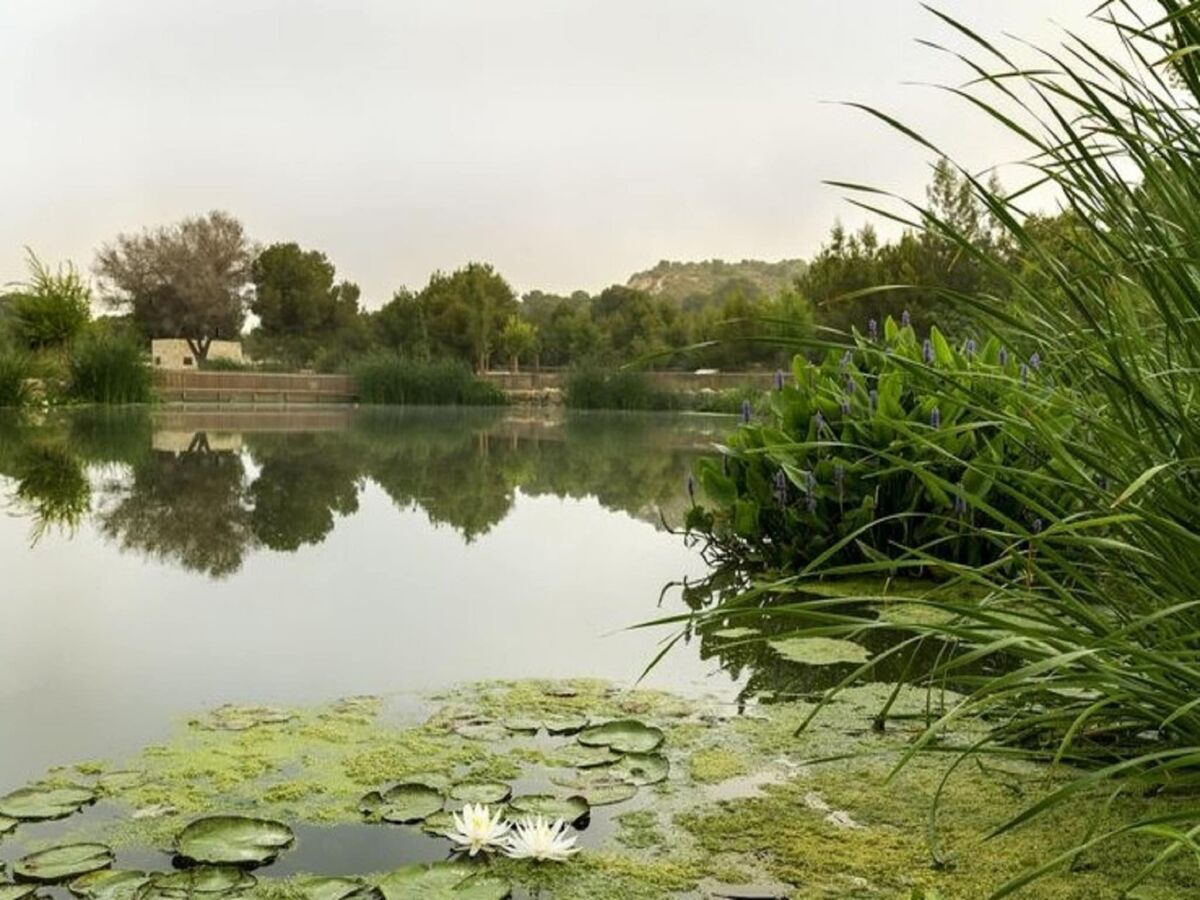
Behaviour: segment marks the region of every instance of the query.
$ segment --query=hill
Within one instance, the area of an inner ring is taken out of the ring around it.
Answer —
[[[694,297],[711,296],[732,283],[751,285],[764,295],[772,296],[789,287],[804,270],[807,263],[799,259],[770,262],[755,260],[734,262],[715,259],[698,262],[679,262],[663,260],[651,269],[631,275],[627,283],[628,287],[680,302]]]

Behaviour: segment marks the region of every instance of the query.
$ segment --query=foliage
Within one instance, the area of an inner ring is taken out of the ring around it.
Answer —
[[[567,375],[565,383],[564,400],[568,407],[578,409],[659,410],[671,408],[671,397],[665,393],[654,389],[645,373],[630,369],[613,370],[592,365],[584,365],[572,369]]]
[[[362,360],[354,368],[353,372],[362,402],[372,404],[405,405],[462,405],[483,406],[504,404],[504,395],[499,389],[477,377],[465,363],[448,359],[417,360],[386,353],[378,353]]]
[[[1028,504],[1023,493],[1052,494],[1056,472],[1042,445],[1027,442],[1020,422],[1034,412],[1051,423],[1060,438],[1068,431],[1068,403],[1062,392],[1051,389],[1038,359],[1032,365],[1019,361],[994,338],[981,347],[969,337],[955,349],[935,327],[924,342],[918,339],[912,327],[887,319],[880,335],[872,322],[872,336],[859,336],[852,349],[830,350],[820,365],[797,356],[791,386],[780,379],[764,417],[756,421],[747,407],[746,423],[725,443],[720,460],[704,460],[698,468],[699,481],[712,506],[695,505],[688,517],[688,527],[704,536],[716,559],[794,572],[816,561],[846,563],[902,555],[912,546],[922,546],[929,558],[976,564],[993,562],[1009,553],[1006,542],[991,536],[993,528],[1028,527],[1045,503]],[[1009,484],[1013,471],[1022,471],[1023,484]],[[976,413],[979,404],[988,406],[987,418]]]
[[[0,407],[19,407],[25,405],[30,399],[29,379],[33,377],[33,366],[31,358],[22,351],[7,351],[0,349]]]
[[[139,343],[122,334],[103,331],[96,331],[77,342],[68,361],[68,393],[74,399],[85,402],[109,404],[138,403],[149,402],[152,396],[152,375],[148,361]]]
[[[504,353],[510,359],[510,369],[514,372],[518,371],[520,358],[529,356],[537,346],[538,335],[536,326],[515,314],[509,316],[500,335],[499,344]]]
[[[489,264],[470,263],[450,274],[435,273],[418,297],[434,353],[453,355],[471,362],[479,372],[486,371],[490,366],[492,356],[499,348],[500,335],[509,317],[517,311],[517,301],[509,285]]]
[[[122,234],[98,251],[95,267],[107,292],[106,299],[113,308],[128,310],[144,334],[152,338],[185,338],[198,360],[205,360],[212,339],[238,339],[245,317],[244,289],[249,280],[253,252],[240,221],[226,213],[215,210],[206,216],[187,218],[178,223],[135,234]]]
[[[745,294],[761,297],[771,297],[789,289],[804,271],[806,263],[800,259],[783,260],[773,263],[756,260],[743,260],[738,262],[714,259],[700,262],[682,262],[662,260],[651,269],[636,273],[629,278],[625,286],[683,305],[704,304],[710,296],[717,296],[732,289]]]
[[[27,253],[28,281],[20,285],[21,290],[10,296],[11,328],[16,339],[26,348],[37,349],[68,344],[84,330],[90,320],[90,289],[72,264],[60,265],[56,271],[43,264],[30,249]]]
[[[1024,187],[1006,196],[960,168],[974,195],[1001,224],[1013,251],[975,244],[961,224],[929,207],[919,210],[919,225],[1004,282],[1015,310],[991,292],[967,285],[952,295],[958,303],[991,314],[1014,342],[1037,343],[1072,384],[1071,428],[1063,434],[1058,408],[1031,406],[1019,417],[1006,417],[1002,397],[973,396],[967,401],[972,419],[1004,421],[1015,439],[1043,450],[1044,456],[1012,462],[1010,498],[1037,514],[1044,527],[1016,520],[971,528],[973,538],[1004,542],[1025,556],[1023,570],[943,564],[954,582],[975,588],[960,600],[925,596],[913,602],[936,614],[902,627],[909,639],[861,667],[860,675],[912,643],[937,638],[968,648],[963,656],[944,659],[925,678],[931,686],[949,682],[970,695],[924,731],[901,762],[935,746],[952,723],[973,716],[986,729],[978,741],[956,749],[946,777],[984,753],[1067,763],[1065,783],[1038,794],[994,829],[999,835],[1061,812],[1079,798],[1102,790],[1112,805],[1132,795],[1150,804],[1122,821],[1090,822],[1070,848],[1030,862],[1035,867],[996,890],[995,897],[1010,895],[1057,867],[1073,867],[1082,854],[1130,835],[1159,842],[1160,854],[1127,872],[1126,892],[1178,856],[1193,856],[1200,824],[1195,788],[1200,781],[1200,672],[1196,665],[1198,579],[1194,562],[1200,539],[1200,429],[1195,386],[1200,357],[1200,277],[1193,242],[1200,229],[1200,136],[1193,102],[1172,85],[1181,81],[1192,98],[1200,91],[1200,16],[1190,4],[1159,0],[1162,19],[1146,22],[1123,5],[1104,5],[1122,46],[1120,56],[1072,37],[1066,53],[1045,55],[1037,69],[1025,70],[963,24],[951,23],[987,60],[967,60],[978,80],[961,94],[1028,147],[1033,183],[1050,182],[1072,219],[1050,234],[1016,205]],[[885,626],[864,610],[865,593],[830,599],[806,594],[811,578],[924,566],[932,548],[917,542],[885,563],[822,565],[780,583],[754,588],[723,605],[722,613],[766,603],[795,624],[794,635],[859,636]],[[1004,673],[971,674],[968,662],[1003,653]],[[930,818],[935,861],[943,860],[936,843],[944,790],[937,789]],[[895,464],[915,481],[924,477],[924,459],[898,458]],[[972,463],[946,447],[952,466]]]
[[[321,351],[353,339],[356,332],[363,331],[358,303],[360,292],[356,284],[345,281],[335,284],[335,268],[320,251],[304,251],[296,243],[277,243],[263,250],[253,262],[250,273],[255,289],[250,309],[260,320],[258,331],[262,339],[272,347],[273,355],[295,366],[312,365]]]

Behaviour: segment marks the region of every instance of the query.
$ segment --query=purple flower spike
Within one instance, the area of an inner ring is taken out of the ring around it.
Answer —
[[[814,415],[814,423],[818,437],[823,430],[825,425],[825,421],[823,415],[819,410]]]
[[[903,327],[907,327],[911,326],[911,316],[909,311],[910,310],[906,309],[902,311],[901,318],[901,323]]]
[[[729,474],[729,457],[723,454],[722,457],[722,473],[727,477]]]
[[[872,411],[876,410],[878,406],[878,391],[874,389],[869,391],[869,406]]]
[[[817,508],[817,501],[815,495],[809,494],[806,501],[806,507],[809,513],[815,513]]]
[[[843,372],[848,369],[853,359],[851,351],[847,350],[844,353],[840,361],[840,366]]]
[[[869,338],[873,341],[878,337],[878,324],[875,318],[871,318],[868,322],[868,332]]]
[[[1029,377],[1029,367],[1025,364],[1021,364],[1020,369],[1020,375],[1023,385],[1027,385]]]
[[[968,357],[972,357],[976,354],[977,346],[976,342],[973,338],[967,340],[965,346],[965,352]]]
[[[688,473],[686,481],[686,488],[688,496],[692,503],[695,504],[695,480],[692,474]]]
[[[967,511],[967,504],[965,499],[960,495],[956,495],[954,502],[954,510],[957,515],[964,515]]]
[[[1041,518],[1036,518],[1033,522],[1031,527],[1034,534],[1039,534],[1043,530],[1044,524]]]
[[[849,416],[851,412],[851,405],[849,399],[843,398],[840,405],[841,407],[841,411],[845,416]]]
[[[788,480],[782,468],[775,473],[773,480],[774,495],[777,501],[781,506],[786,505],[788,498]]]
[[[845,474],[844,466],[839,464],[834,466],[833,475],[835,483],[840,485],[844,482]]]
[[[784,388],[785,378],[784,373],[780,370],[776,370],[774,377],[774,389],[781,392]]]
[[[847,378],[845,385],[845,391],[847,395],[852,395],[856,392],[857,384],[854,378],[851,376]]]
[[[1029,360],[1029,364],[1031,368],[1036,369],[1040,368],[1041,361],[1039,353],[1035,351],[1031,356]]]
[[[930,424],[934,429],[940,428],[941,422],[941,417],[940,408],[936,407],[932,410],[930,417]]]
[[[922,347],[922,353],[924,361],[927,365],[932,365],[934,358],[934,352],[931,340],[927,338],[924,341]]]
[[[1001,367],[1006,366],[1008,361],[1009,355],[1007,349],[1002,347],[999,352],[998,360]]]
[[[750,423],[753,413],[751,404],[749,400],[743,400],[741,407],[741,414],[742,422],[746,424]]]

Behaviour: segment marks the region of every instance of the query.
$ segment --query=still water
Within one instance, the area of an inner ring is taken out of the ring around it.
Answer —
[[[503,678],[596,676],[629,684],[640,675],[665,633],[627,628],[657,615],[663,585],[705,573],[704,563],[664,522],[677,524],[686,503],[684,480],[692,461],[730,427],[722,417],[412,409],[405,410],[217,411],[159,409],[116,412],[89,410],[0,424],[0,794],[39,775],[50,765],[124,755],[163,737],[181,716],[226,702],[311,703],[359,693],[385,694],[401,705],[456,682]],[[690,693],[732,694],[738,681],[692,647],[669,653],[646,682]],[[683,611],[676,592],[662,597],[663,612]]]

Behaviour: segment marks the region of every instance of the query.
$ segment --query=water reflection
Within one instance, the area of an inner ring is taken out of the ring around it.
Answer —
[[[515,414],[508,410],[341,410],[304,412],[128,411],[85,410],[73,414],[0,422],[0,473],[13,481],[12,507],[31,519],[35,542],[50,528],[73,530],[89,515],[106,538],[122,549],[220,579],[240,570],[249,556],[263,549],[289,553],[327,540],[338,518],[355,515],[365,483],[377,484],[398,507],[421,509],[432,524],[452,527],[468,543],[489,532],[512,511],[517,490],[528,496],[594,497],[604,506],[658,524],[661,516],[678,521],[683,508],[682,479],[694,456],[721,434],[723,420],[704,417]]]

